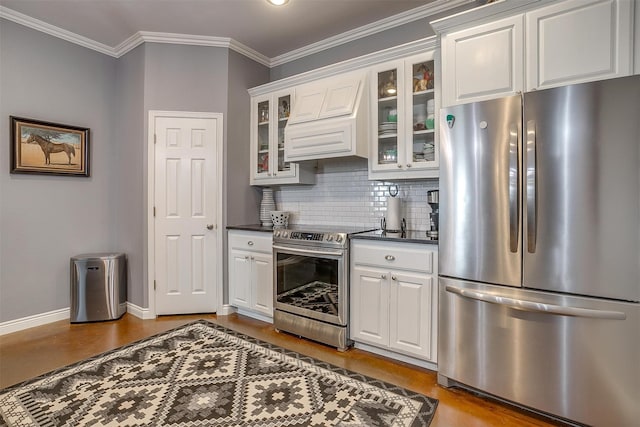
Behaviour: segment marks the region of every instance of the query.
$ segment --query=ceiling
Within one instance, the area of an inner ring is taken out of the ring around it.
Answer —
[[[262,0],[0,0],[0,5],[4,7],[113,48],[117,47],[138,32],[153,32],[230,38],[268,57],[272,58],[399,14],[410,15],[407,11],[417,8],[424,8],[426,4],[445,5],[447,0],[291,0],[284,7],[275,7]]]

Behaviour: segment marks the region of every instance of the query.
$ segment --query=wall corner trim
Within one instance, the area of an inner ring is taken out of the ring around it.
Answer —
[[[144,308],[134,304],[130,302],[127,302],[127,312],[132,315],[138,318],[145,320],[155,319],[156,317],[149,308]]]

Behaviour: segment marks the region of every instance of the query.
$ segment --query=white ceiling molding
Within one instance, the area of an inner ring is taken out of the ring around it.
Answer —
[[[253,60],[266,66],[270,65],[269,58],[250,48],[230,38],[224,37],[204,36],[140,31],[116,47],[115,50],[117,57],[122,56],[139,45],[146,42],[153,43],[178,44],[198,46],[219,47],[230,49],[235,51]]]
[[[364,68],[377,64],[399,59],[404,58],[410,55],[437,49],[439,46],[439,38],[434,36],[410,42],[333,64],[261,85],[248,90],[251,97],[256,96],[280,90],[287,89],[294,86],[310,82],[314,80]]]
[[[362,38],[399,26],[443,12],[450,10],[456,7],[475,2],[475,0],[436,0],[433,2],[380,20],[343,33],[272,58],[270,64],[271,68],[289,62]]]
[[[28,27],[116,58],[120,57],[144,42],[193,45],[229,48],[259,63],[269,67],[273,67],[374,34],[464,5],[474,2],[476,0],[436,0],[431,3],[375,22],[284,54],[270,58],[230,38],[140,31],[136,33],[115,47],[109,46],[55,26],[0,5],[0,17]]]
[[[471,23],[479,25],[496,19],[496,15],[503,17],[523,12],[546,3],[551,3],[558,0],[520,0],[516,1],[498,1],[494,3],[489,3],[479,7],[461,12],[457,14],[448,16],[429,23],[437,34],[448,32],[459,27],[466,26]]]
[[[53,36],[73,43],[99,52],[113,57],[117,57],[114,48],[85,37],[44,22],[0,5],[0,17]]]

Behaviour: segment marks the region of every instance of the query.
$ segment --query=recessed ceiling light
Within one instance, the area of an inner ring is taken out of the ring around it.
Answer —
[[[273,5],[277,6],[281,6],[286,4],[290,1],[288,0],[267,0],[267,2]]]

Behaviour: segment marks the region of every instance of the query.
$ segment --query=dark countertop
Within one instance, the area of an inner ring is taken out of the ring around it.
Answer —
[[[417,243],[438,245],[438,241],[427,237],[426,231],[408,230],[403,233],[387,233],[380,230],[373,231],[351,235],[351,239],[378,240]]]
[[[251,224],[247,225],[241,225],[227,226],[226,229],[229,230],[234,230],[255,231],[269,233],[273,233],[273,226],[263,226],[260,224]]]

